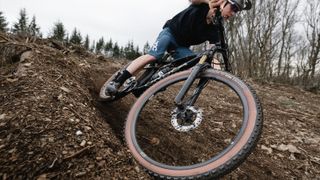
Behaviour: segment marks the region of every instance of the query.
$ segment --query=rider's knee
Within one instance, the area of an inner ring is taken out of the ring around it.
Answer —
[[[145,56],[145,60],[149,63],[156,61],[156,57],[153,57],[155,56],[148,54],[143,55]]]

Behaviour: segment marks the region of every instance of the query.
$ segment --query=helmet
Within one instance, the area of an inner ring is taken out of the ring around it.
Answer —
[[[245,10],[250,10],[252,6],[252,2],[251,4],[250,0],[228,0],[228,2],[232,4],[237,6],[238,7],[240,11]]]

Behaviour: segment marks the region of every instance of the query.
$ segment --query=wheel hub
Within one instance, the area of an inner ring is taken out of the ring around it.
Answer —
[[[203,112],[201,109],[197,109],[193,106],[187,106],[185,109],[181,110],[179,108],[175,108],[172,112],[171,121],[172,126],[177,130],[181,132],[187,132],[192,130],[196,128],[201,124],[203,117]]]

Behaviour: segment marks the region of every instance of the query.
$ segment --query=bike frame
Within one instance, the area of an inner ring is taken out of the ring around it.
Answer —
[[[224,70],[230,72],[232,71],[231,66],[229,59],[228,45],[226,41],[224,23],[223,18],[220,11],[217,11],[215,18],[213,18],[213,23],[218,27],[219,41],[213,46],[209,49],[199,54],[194,56],[190,56],[179,59],[174,60],[170,62],[165,62],[159,65],[154,64],[149,67],[149,72],[132,88],[128,91],[131,91],[139,96],[142,92],[160,80],[173,74],[193,67],[191,74],[185,82],[183,86],[178,94],[175,99],[175,102],[177,106],[182,108],[182,100],[186,93],[190,88],[194,81],[197,75],[205,69],[212,68],[211,64],[214,56],[217,52],[218,53],[222,54],[223,60],[225,66]],[[187,103],[191,105],[194,104],[199,95],[201,91],[205,86],[208,80],[203,79],[198,83],[197,90],[190,100]],[[153,79],[151,77],[155,74],[168,67],[172,68],[169,71],[164,73]]]

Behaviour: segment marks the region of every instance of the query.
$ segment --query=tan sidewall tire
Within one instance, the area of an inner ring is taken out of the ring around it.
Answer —
[[[241,137],[229,151],[224,154],[218,159],[208,164],[191,169],[173,169],[160,167],[148,161],[144,157],[145,155],[137,150],[132,140],[132,129],[139,110],[149,96],[155,92],[161,87],[172,83],[179,79],[184,79],[190,74],[191,70],[188,70],[174,74],[158,82],[143,93],[133,106],[129,112],[125,128],[125,137],[129,148],[133,156],[142,166],[156,175],[162,175],[166,177],[197,177],[205,174],[212,173],[223,167],[231,161],[233,161],[232,169],[248,155],[243,156],[241,153],[249,154],[248,148],[252,150],[254,146],[260,134],[262,125],[262,112],[260,112],[260,103],[258,101],[256,96],[246,84],[238,78],[228,73],[221,71],[209,69],[202,74],[207,77],[214,77],[223,82],[232,82],[241,92],[245,97],[248,108],[247,116],[248,120],[244,132]]]

